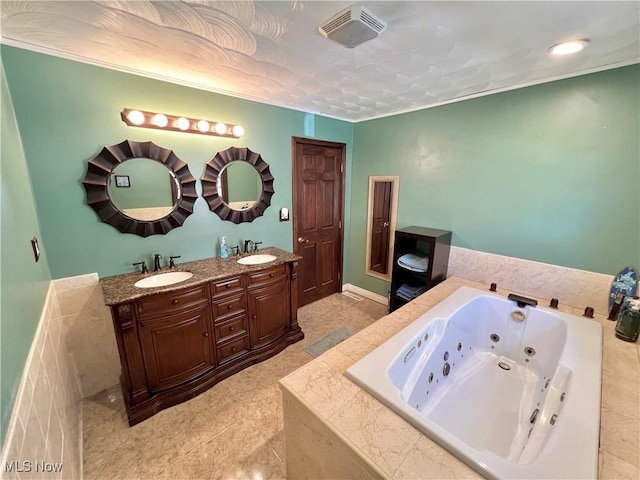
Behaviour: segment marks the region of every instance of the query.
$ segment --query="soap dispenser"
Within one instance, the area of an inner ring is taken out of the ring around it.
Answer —
[[[223,260],[224,259],[228,258],[229,254],[229,247],[227,243],[227,239],[225,235],[221,237],[220,250],[220,256]]]
[[[618,315],[615,331],[617,337],[625,341],[631,342],[635,342],[638,338],[640,331],[640,299],[634,298],[625,302]]]

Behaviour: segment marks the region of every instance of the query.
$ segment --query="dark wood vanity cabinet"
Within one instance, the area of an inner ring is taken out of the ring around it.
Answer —
[[[248,306],[250,319],[251,347],[257,348],[275,341],[284,335],[288,329],[286,319],[290,317],[290,302],[286,301],[290,286],[289,279],[284,268],[275,268],[270,271],[257,273],[248,275],[249,284],[247,289],[248,295]]]
[[[304,335],[297,323],[296,262],[290,262],[261,270],[237,275],[182,289],[151,295],[126,303],[111,306],[122,367],[121,383],[130,425],[134,425],[163,409],[196,396],[225,378],[253,364],[271,357],[289,345],[302,339]]]
[[[185,312],[150,320],[140,320],[138,329],[141,349],[148,381],[149,390],[153,392],[159,391],[179,385],[196,377],[215,366],[215,358],[211,332],[211,324],[209,310],[206,304],[198,308]]]

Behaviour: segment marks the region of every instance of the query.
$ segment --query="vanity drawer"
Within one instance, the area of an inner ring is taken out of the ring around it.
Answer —
[[[227,341],[234,337],[241,335],[242,336],[247,335],[248,320],[245,314],[214,325],[216,343],[222,343]]]
[[[223,345],[218,345],[216,350],[218,357],[218,363],[221,364],[224,362],[228,361],[237,356],[249,351],[250,345],[248,334],[244,336],[239,338],[238,338]]]
[[[242,276],[236,276],[238,277],[233,277],[222,280],[211,282],[211,296],[216,297],[223,296],[227,294],[232,294],[238,291],[242,290],[243,286],[242,280]]]
[[[240,294],[219,299],[212,301],[214,322],[220,321],[244,312],[246,308],[246,302],[244,293],[240,293]]]
[[[285,276],[287,271],[287,264],[282,264],[268,269],[250,273],[246,274],[249,280],[249,284],[252,285],[268,282],[280,277]]]
[[[139,299],[136,303],[137,314],[139,318],[156,317],[164,316],[190,308],[208,300],[207,291],[207,285],[203,284],[192,288],[153,295]]]

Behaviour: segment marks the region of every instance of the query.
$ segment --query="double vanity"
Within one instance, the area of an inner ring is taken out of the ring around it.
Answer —
[[[276,248],[265,248],[257,255],[223,259],[213,258],[182,264],[168,274],[142,276],[137,273],[107,277],[100,280],[106,304],[110,306],[121,364],[121,385],[130,426],[135,425],[163,409],[189,399],[205,391],[225,378],[251,365],[271,357],[304,337],[297,321],[297,278],[298,256]]]

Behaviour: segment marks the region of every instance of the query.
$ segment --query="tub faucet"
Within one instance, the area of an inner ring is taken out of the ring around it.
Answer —
[[[161,269],[160,261],[163,257],[159,254],[155,254],[154,257],[154,271],[162,270]]]

